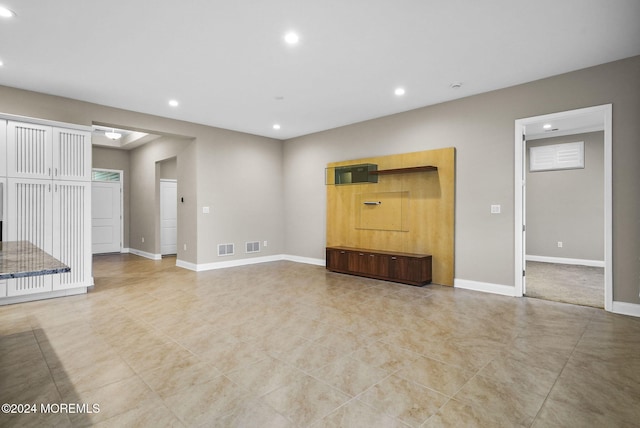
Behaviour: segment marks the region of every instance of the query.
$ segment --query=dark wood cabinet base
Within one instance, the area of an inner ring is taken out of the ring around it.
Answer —
[[[330,271],[349,274],[420,286],[430,283],[432,279],[432,255],[404,253],[362,249],[346,247],[326,247],[326,268]]]

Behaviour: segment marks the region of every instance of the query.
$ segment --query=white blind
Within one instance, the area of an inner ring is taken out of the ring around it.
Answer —
[[[531,147],[529,153],[529,168],[531,172],[538,171],[546,171],[584,168],[584,141],[579,142],[565,143],[561,144]]]

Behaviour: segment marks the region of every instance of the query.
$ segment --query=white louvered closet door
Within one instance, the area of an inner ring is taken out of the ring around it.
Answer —
[[[52,251],[52,184],[50,180],[23,179],[8,178],[8,201],[7,205],[8,223],[8,241],[27,241],[49,253]],[[13,279],[9,279],[7,283],[7,296],[14,296],[52,291],[52,275],[46,275]]]
[[[67,273],[53,275],[53,291],[79,287],[85,287],[90,285],[91,271],[91,218],[89,214],[91,209],[91,182],[53,181],[53,250],[52,255],[70,267],[71,271]]]
[[[9,121],[7,125],[7,173],[8,177],[50,179],[52,176],[52,127]]]
[[[91,135],[89,132],[58,128],[53,128],[53,178],[57,180],[91,181]]]

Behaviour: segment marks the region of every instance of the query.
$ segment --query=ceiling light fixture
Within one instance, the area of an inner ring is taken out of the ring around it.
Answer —
[[[173,99],[169,101],[168,104],[173,107],[177,107],[179,104],[179,102],[177,100]]]
[[[16,16],[15,12],[3,6],[0,6],[0,17],[7,18],[11,18]]]
[[[121,138],[123,134],[116,132],[112,127],[112,131],[108,132],[110,131],[105,132],[105,136],[110,139],[113,140],[117,140]]]
[[[278,130],[282,128],[281,127],[279,124],[274,124],[273,127],[274,130]]]
[[[401,96],[405,94],[405,89],[403,88],[396,88],[394,92],[396,96]]]
[[[544,124],[543,127],[543,129],[551,129],[552,127],[552,125],[550,124]]]
[[[299,41],[299,36],[294,32],[289,32],[284,36],[284,40],[289,44],[297,44]]]

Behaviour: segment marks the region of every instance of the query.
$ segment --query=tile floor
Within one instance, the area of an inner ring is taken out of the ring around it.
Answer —
[[[0,415],[0,426],[33,427],[55,426],[156,427],[168,426],[245,427],[627,427],[640,425],[640,319],[610,314],[598,309],[525,298],[517,299],[433,285],[421,288],[331,273],[320,267],[284,261],[197,273],[174,267],[175,259],[152,261],[129,255],[97,256],[94,261],[95,290],[86,295],[0,307],[0,402],[99,404],[99,413]]]

